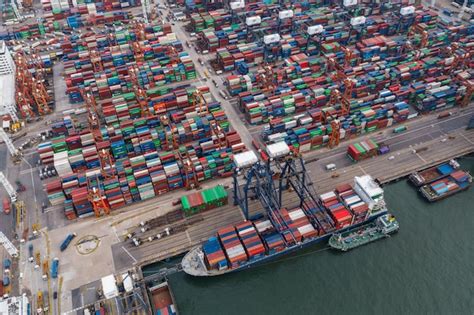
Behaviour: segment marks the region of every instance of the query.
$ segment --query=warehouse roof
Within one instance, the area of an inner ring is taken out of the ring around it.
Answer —
[[[7,74],[5,75],[0,75],[0,114],[2,114],[2,112],[6,113],[5,106],[15,104],[15,88],[14,75],[12,74]]]

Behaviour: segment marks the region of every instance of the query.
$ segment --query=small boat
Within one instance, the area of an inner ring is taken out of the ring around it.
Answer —
[[[177,315],[178,313],[176,305],[173,294],[169,285],[167,281],[165,281],[148,289],[150,293],[150,297],[153,310],[155,315]]]
[[[354,248],[373,242],[382,238],[388,237],[399,230],[399,223],[392,214],[384,214],[371,223],[340,233],[336,233],[331,236],[329,240],[329,245],[333,248],[343,251],[347,251]]]

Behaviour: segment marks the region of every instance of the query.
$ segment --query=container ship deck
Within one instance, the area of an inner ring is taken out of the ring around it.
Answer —
[[[418,187],[431,183],[449,175],[460,167],[459,163],[454,160],[450,161],[437,166],[431,167],[420,172],[416,172],[412,173],[409,177],[410,182],[411,182]]]
[[[188,274],[194,276],[215,276],[242,270],[266,263],[306,247],[325,242],[336,232],[340,233],[363,225],[388,212],[383,197],[383,191],[373,180],[370,176],[355,177],[354,185],[346,184],[340,185],[333,191],[319,195],[319,204],[311,203],[289,209],[284,208],[273,211],[269,211],[265,217],[258,219],[246,221],[219,229],[216,236],[211,237],[203,244],[194,248],[186,254],[181,263],[183,270]]]

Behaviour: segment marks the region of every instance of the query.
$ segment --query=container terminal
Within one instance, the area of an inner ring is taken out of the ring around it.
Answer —
[[[472,117],[474,25],[469,1],[454,5],[447,1],[389,1],[382,3],[370,0],[326,1],[171,1],[129,0],[96,2],[50,0],[2,3],[2,23],[0,27],[0,82],[2,87],[0,140],[1,228],[3,273],[1,309],[17,308],[25,314],[180,313],[165,275],[183,270],[183,265],[171,265],[154,275],[143,275],[141,267],[192,251],[231,227],[243,233],[250,221],[257,231],[273,213],[273,223],[292,224],[285,245],[298,236],[297,244],[325,235],[321,215],[342,234],[360,218],[338,191],[347,183],[355,189],[356,178],[371,178],[377,186],[409,176],[428,199],[438,200],[468,187],[473,178],[450,160],[474,153],[474,131],[469,126]],[[227,268],[243,266],[278,242],[278,236],[258,245],[252,231],[227,259]],[[335,197],[333,211],[324,208],[323,197]],[[223,260],[214,255],[215,268],[224,268]],[[294,222],[288,221],[291,216],[301,216]]]

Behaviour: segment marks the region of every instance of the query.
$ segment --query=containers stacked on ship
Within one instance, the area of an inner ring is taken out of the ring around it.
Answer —
[[[204,260],[208,269],[213,270],[211,269],[224,270],[228,268],[228,263],[225,255],[223,251],[220,243],[217,237],[210,237],[202,246],[204,256]]]
[[[334,220],[336,229],[340,229],[348,226],[352,224],[352,215],[350,211],[346,207],[338,198],[335,192],[333,191],[327,193],[321,194],[319,197],[323,205],[327,210],[330,214]]]
[[[217,234],[221,243],[227,258],[228,263],[230,268],[235,268],[239,267],[243,263],[245,263],[248,259],[246,252],[237,234],[234,226],[230,226],[218,230]]]
[[[296,208],[288,210],[286,208],[282,208],[277,210],[270,213],[270,219],[273,223],[276,228],[281,234],[287,245],[290,246],[301,242],[304,240],[313,238],[318,236],[318,232],[310,222],[309,219],[301,208]]]
[[[236,225],[235,227],[238,234],[247,254],[249,261],[251,261],[261,257],[265,254],[265,248],[256,229],[251,221],[247,221]]]
[[[277,232],[271,222],[272,221],[265,219],[267,220],[259,220],[254,222],[255,227],[258,233],[263,241],[265,245],[267,254],[270,255],[277,253],[285,249],[285,242],[280,233]]]
[[[356,224],[365,221],[368,215],[369,208],[367,204],[359,197],[350,184],[343,184],[336,187],[335,191],[338,196],[339,200],[341,200],[347,208],[351,211],[353,215],[353,219],[352,224]]]

